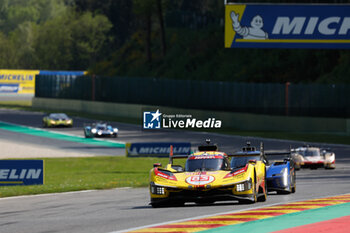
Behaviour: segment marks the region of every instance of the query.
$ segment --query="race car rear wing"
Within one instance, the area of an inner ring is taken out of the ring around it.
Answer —
[[[291,148],[288,150],[283,150],[279,151],[277,150],[269,151],[265,151],[263,142],[260,143],[260,150],[256,150],[256,148],[251,146],[250,142],[248,140],[247,145],[247,146],[242,148],[242,150],[228,155],[230,157],[249,156],[261,156],[266,160],[267,160],[267,156],[271,156],[288,155],[288,158],[291,158]]]
[[[173,145],[170,145],[169,162],[167,166],[167,168],[175,169],[173,165],[173,159],[187,159],[189,155],[186,154],[182,155],[174,155],[173,152]],[[162,164],[160,163],[154,163],[153,166],[154,168],[158,167],[158,168],[162,167]],[[176,168],[176,165],[175,166]]]
[[[291,151],[287,151],[283,150],[285,151],[266,151],[264,154],[268,156],[272,156],[283,155],[290,155],[291,153]]]
[[[206,139],[205,143],[206,141],[206,143],[207,144],[198,146],[198,151],[202,152],[205,151],[218,151],[218,148],[216,144],[211,144],[210,145],[211,141],[210,139]]]
[[[260,145],[260,151],[256,150],[256,147],[252,147],[250,142],[248,141],[247,140],[247,145],[244,147],[239,151],[235,152],[231,154],[228,154],[229,157],[244,156],[253,156],[264,155],[264,147],[262,142]]]
[[[229,157],[236,157],[243,156],[241,157],[246,156],[256,156],[261,155],[260,151],[254,151],[252,152],[247,152],[249,153],[243,152],[237,152],[230,154],[226,155]]]
[[[211,143],[211,141],[210,139],[206,139],[206,144],[198,146],[198,151],[218,151],[218,149],[217,145],[213,144],[209,144]],[[180,155],[174,155],[173,151],[173,147],[171,144],[170,148],[169,159],[169,164],[172,165],[173,163],[173,159],[187,159],[189,155],[188,154]]]
[[[291,145],[289,149],[290,150],[283,150],[277,151],[279,150],[268,151],[264,152],[265,155],[270,156],[286,155],[289,155],[287,156],[291,157],[292,151]]]
[[[173,163],[173,159],[185,159],[185,158],[187,159],[189,155],[183,154],[185,155],[174,155],[173,152],[173,147],[174,146],[170,145],[169,161],[170,162],[168,163],[172,165]]]
[[[272,151],[267,151],[264,153],[266,161],[268,162],[266,163],[269,163],[267,157],[265,156],[287,156],[281,161],[292,161],[292,149],[290,146],[289,150],[282,150],[280,151],[276,150]],[[281,160],[272,160],[272,162],[278,162],[278,161],[280,162]]]

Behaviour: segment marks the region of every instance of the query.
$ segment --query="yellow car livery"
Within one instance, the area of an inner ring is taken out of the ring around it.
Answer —
[[[164,169],[160,164],[155,164],[153,169],[150,172],[150,186],[151,206],[156,207],[171,205],[182,205],[186,202],[194,202],[198,204],[202,204],[213,203],[217,201],[237,200],[246,203],[253,203],[257,201],[266,201],[265,165],[262,160],[255,159],[247,161],[243,166],[231,167],[229,157],[225,152],[218,152],[216,146],[201,146],[198,152],[188,156],[170,156],[169,163]],[[174,158],[187,158],[185,168],[181,166],[172,164]],[[244,154],[232,155],[234,161],[236,157],[242,158]]]
[[[73,126],[73,122],[72,118],[68,117],[66,114],[62,113],[51,113],[51,114],[44,116],[42,121],[44,129],[46,127],[58,127],[60,126],[71,127]]]

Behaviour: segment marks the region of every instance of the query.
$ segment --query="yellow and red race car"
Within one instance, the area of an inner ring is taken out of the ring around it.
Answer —
[[[244,203],[254,203],[257,201],[265,201],[267,197],[265,164],[260,158],[249,159],[250,154],[244,152],[232,155],[232,162],[238,158],[237,166],[231,167],[229,157],[226,153],[217,151],[217,146],[209,145],[199,147],[199,152],[184,156],[174,156],[170,152],[169,164],[163,169],[160,164],[154,164],[154,168],[150,172],[150,189],[151,203],[152,207],[157,207],[173,205],[182,205],[186,202],[194,202],[198,204],[208,204],[217,201],[237,200]],[[177,158],[187,158],[185,168],[179,165],[174,165],[172,160]],[[242,158],[248,158],[245,164],[242,163]],[[248,151],[253,148],[244,148],[244,151]]]

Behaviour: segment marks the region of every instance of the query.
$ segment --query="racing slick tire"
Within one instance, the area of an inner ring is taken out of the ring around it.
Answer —
[[[291,189],[291,193],[295,193],[296,191],[296,176],[294,172],[293,176],[292,180],[293,178],[293,184]]]
[[[276,192],[278,193],[276,194],[280,194],[278,195],[283,194],[281,195],[285,194],[283,195],[288,194],[289,194],[292,192],[288,190],[280,190]]]
[[[252,193],[252,198],[250,199],[239,200],[239,203],[242,204],[252,204],[257,202],[257,200],[256,185],[255,180],[252,185],[253,195]]]
[[[171,207],[181,207],[185,205],[185,203],[183,202],[178,201],[174,202],[170,202],[154,203],[150,202],[152,203],[150,203],[153,208]]]
[[[151,203],[151,205],[153,208],[157,208],[164,207],[164,204],[156,203]]]
[[[296,184],[294,184],[291,190],[291,193],[295,193],[296,191]]]
[[[258,198],[257,197],[257,201],[261,202],[265,202],[267,199],[267,185],[266,178],[265,176],[264,189],[260,187],[259,186],[259,190],[261,190],[261,192]]]
[[[215,201],[208,201],[202,200],[204,201],[196,201],[195,203],[198,205],[204,206],[208,205],[212,205]]]

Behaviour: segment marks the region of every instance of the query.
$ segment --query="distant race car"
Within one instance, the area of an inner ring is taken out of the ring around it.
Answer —
[[[118,135],[118,128],[112,126],[106,123],[92,123],[94,124],[84,126],[84,134],[86,138],[101,137],[117,137]]]
[[[50,113],[52,114],[45,115],[42,120],[43,127],[60,127],[58,126],[72,127],[73,125],[73,119],[69,117],[64,113]]]
[[[303,147],[296,148],[292,150],[292,157],[295,162],[295,168],[298,169],[303,168],[307,168],[316,169],[322,167],[326,169],[335,169],[336,165],[335,164],[335,153],[325,149],[314,147],[305,146]]]
[[[284,158],[279,160],[274,159],[274,160],[267,161],[267,186],[268,191],[275,191],[279,194],[285,194],[294,193],[296,190],[296,179],[295,164],[291,157],[290,151],[285,153],[278,152],[270,153],[270,155],[282,157],[286,155],[288,156]],[[264,156],[269,155],[267,151]]]
[[[150,194],[152,207],[158,207],[166,205],[182,205],[186,202],[194,202],[198,204],[209,204],[218,201],[235,200],[246,203],[253,203],[257,201],[265,201],[267,197],[266,193],[265,178],[265,164],[257,160],[241,160],[248,156],[244,153],[236,155],[232,155],[234,160],[238,162],[233,163],[234,167],[230,167],[229,157],[226,153],[218,151],[217,147],[209,144],[197,147],[199,151],[190,155],[178,156],[174,156],[170,152],[169,163],[164,167],[159,164],[154,164],[154,168],[150,171]],[[186,158],[185,168],[179,165],[173,165],[173,159]]]

